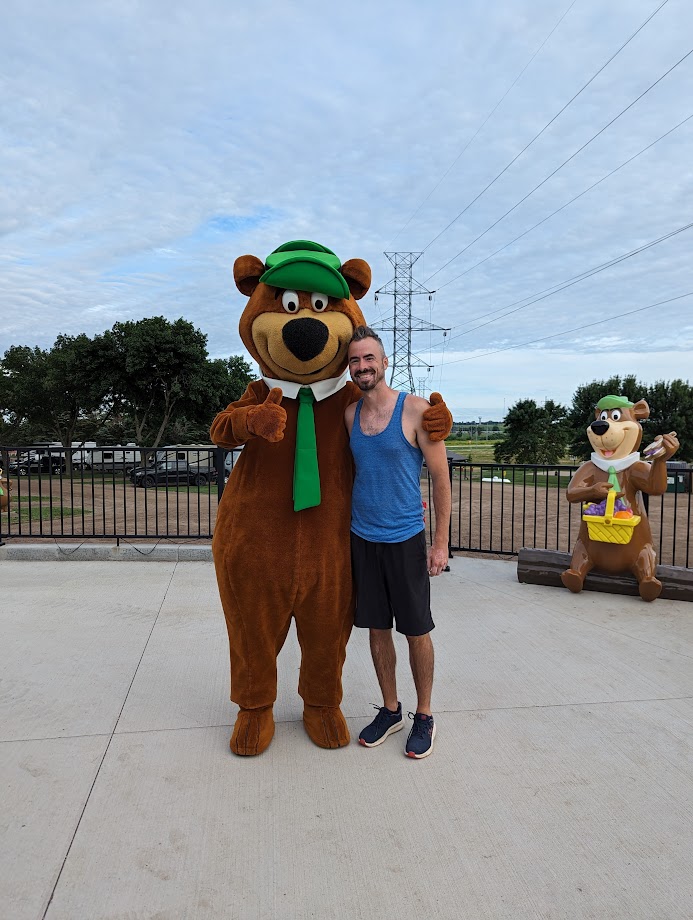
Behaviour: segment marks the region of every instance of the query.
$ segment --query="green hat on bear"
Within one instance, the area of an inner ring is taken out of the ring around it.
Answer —
[[[328,248],[312,241],[304,240],[295,240],[281,245],[268,256],[265,263],[266,269],[260,278],[261,282],[278,288],[310,292],[319,292],[338,299],[348,298],[350,294],[346,280],[340,272],[341,263],[338,257]]]
[[[599,400],[596,405],[595,408],[599,410],[605,410],[617,408],[631,408],[635,405],[624,396],[608,395]]]

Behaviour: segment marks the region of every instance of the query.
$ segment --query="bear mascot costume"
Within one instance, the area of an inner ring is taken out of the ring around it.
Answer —
[[[632,572],[637,579],[640,596],[647,601],[655,600],[662,591],[662,584],[656,577],[657,559],[642,494],[662,495],[667,489],[667,461],[680,446],[675,432],[658,436],[645,450],[643,460],[638,450],[643,436],[641,421],[649,417],[649,407],[644,398],[634,403],[622,396],[608,395],[599,400],[595,407],[595,417],[587,429],[587,436],[593,449],[591,459],[580,466],[567,487],[568,502],[584,504],[579,533],[573,549],[570,567],[560,575],[563,585],[576,594],[582,590],[586,576],[592,568],[608,573]]]
[[[358,388],[348,379],[347,349],[355,327],[366,324],[356,301],[368,292],[372,275],[367,262],[355,258],[343,264],[329,248],[303,239],[281,245],[264,262],[252,255],[241,256],[234,262],[234,278],[239,291],[249,298],[239,324],[240,338],[261,369],[262,379],[251,382],[243,396],[217,415],[210,428],[213,443],[227,449],[244,445],[220,501],[213,541],[213,557],[229,636],[232,698],[240,707],[229,746],[236,755],[256,755],[265,750],[274,736],[273,706],[277,689],[277,658],[294,617],[301,654],[298,691],[304,702],[303,725],[311,740],[323,748],[342,748],[351,738],[340,705],[342,697],[341,674],[353,620],[354,604],[350,555],[350,516],[353,464],[344,419],[345,407],[361,397]],[[432,440],[443,440],[453,421],[441,397],[434,393],[423,420]]]

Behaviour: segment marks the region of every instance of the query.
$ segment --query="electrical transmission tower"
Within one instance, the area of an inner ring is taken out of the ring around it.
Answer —
[[[441,331],[445,333],[449,330],[412,316],[412,296],[416,294],[428,294],[430,299],[433,292],[425,288],[412,278],[412,267],[421,255],[421,252],[385,252],[385,255],[394,267],[394,278],[375,292],[375,299],[380,294],[390,294],[394,296],[394,316],[371,327],[378,331],[392,331],[394,339],[390,387],[415,393],[415,389],[412,368],[426,368],[429,372],[432,367],[411,352],[412,332]]]

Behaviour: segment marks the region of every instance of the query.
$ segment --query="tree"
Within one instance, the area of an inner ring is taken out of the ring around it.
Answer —
[[[191,394],[192,402],[191,407],[197,416],[208,425],[216,414],[241,397],[253,376],[251,366],[240,356],[235,355],[227,359],[214,359],[208,360],[198,379],[196,392]]]
[[[524,464],[558,464],[565,454],[569,433],[566,421],[566,408],[548,399],[543,407],[538,406],[534,400],[527,399],[519,401],[510,408],[505,418],[505,437],[494,447],[494,456],[497,463],[514,462]]]
[[[250,365],[240,356],[210,360],[207,356],[205,335],[183,319],[172,322],[158,316],[136,322],[117,323],[112,329],[91,340],[85,335],[59,336],[51,350],[21,346],[10,348],[0,362],[0,443],[58,439],[67,450],[75,440],[93,439],[103,443],[123,443],[134,440],[158,446],[167,430],[179,441],[209,441],[209,426],[216,413],[241,396],[252,376]]]
[[[211,422],[216,414],[241,397],[252,377],[252,368],[241,356],[232,356],[228,359],[209,359],[194,380],[190,391],[180,408],[180,415],[171,423],[169,438],[173,443],[208,442],[210,437],[209,430]]]
[[[99,359],[100,343],[82,334],[77,336],[59,335],[51,349],[43,350],[37,347],[15,346],[8,349],[0,363],[0,409],[7,424],[33,437],[50,435],[67,449],[67,459],[69,464],[71,447],[78,424],[89,413],[102,408],[108,384],[92,371]]]
[[[679,379],[670,382],[658,381],[648,388],[646,397],[650,410],[650,417],[647,422],[647,432],[645,444],[656,435],[676,431],[680,444],[680,449],[673,459],[691,462],[693,458],[693,388],[690,384]]]
[[[157,447],[170,422],[179,414],[185,405],[198,399],[207,360],[206,336],[183,318],[171,322],[160,316],[116,324],[103,335],[104,349],[109,356],[109,368],[107,372],[113,405],[123,409],[132,419],[136,442]]]

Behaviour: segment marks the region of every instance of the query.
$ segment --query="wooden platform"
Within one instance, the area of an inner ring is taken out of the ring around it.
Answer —
[[[517,576],[519,582],[565,588],[560,579],[560,574],[570,566],[570,554],[549,550],[528,548],[522,548],[518,554]],[[693,570],[678,566],[667,566],[659,565],[657,571],[657,576],[664,586],[660,598],[693,602]],[[628,573],[617,575],[607,574],[592,570],[585,580],[584,590],[598,591],[609,593],[638,596],[638,586],[635,577]]]

